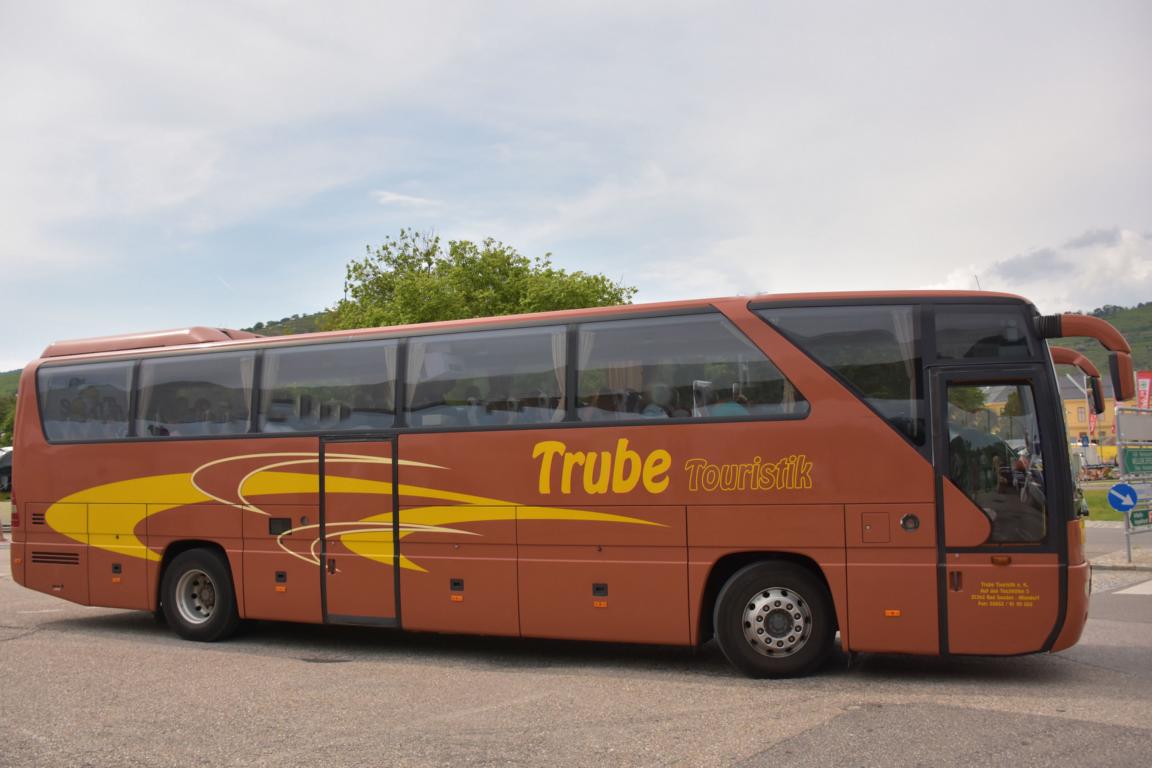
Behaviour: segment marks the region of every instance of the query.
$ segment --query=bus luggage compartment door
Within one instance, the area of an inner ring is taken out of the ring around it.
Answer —
[[[321,467],[320,562],[326,623],[397,626],[397,566],[396,495],[394,491],[396,448],[395,437],[371,438],[325,438],[321,440]]]

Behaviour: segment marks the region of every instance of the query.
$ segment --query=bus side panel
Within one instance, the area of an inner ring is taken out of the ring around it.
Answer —
[[[263,505],[264,514],[251,510],[242,513],[244,552],[242,561],[244,618],[317,623],[322,621],[320,593],[320,566],[314,559],[311,546],[315,538],[315,529],[307,527],[316,517],[316,505]],[[281,533],[274,533],[284,526],[288,528]]]
[[[22,525],[25,529],[25,586],[29,588],[85,605],[90,604],[88,576],[88,561],[87,504],[60,504],[28,503],[21,506],[26,519],[22,517]]]
[[[689,645],[690,640],[684,506],[645,506],[641,507],[596,507],[589,510],[600,514],[627,517],[638,522],[607,525],[590,521],[563,521],[528,519],[532,508],[518,509],[520,626],[523,636],[608,641]]]
[[[244,599],[242,523],[239,510],[231,506],[219,504],[195,504],[173,508],[169,505],[149,504],[146,522],[148,548],[157,553],[163,553],[174,543],[191,540],[212,542],[223,548],[229,562],[239,613],[246,616],[246,608]],[[153,602],[158,593],[160,574],[157,562],[149,570],[149,593]]]
[[[90,600],[93,605],[140,610],[148,607],[148,551],[136,534],[137,529],[144,526],[137,524],[146,517],[147,507],[143,504],[88,504]]]
[[[455,524],[450,532],[416,531],[402,539],[400,550],[404,559],[400,572],[402,623],[405,630],[516,636],[520,630],[517,595],[516,533],[512,510],[493,510],[493,517],[505,516],[482,524]],[[475,508],[478,514],[484,514],[483,508]],[[405,519],[405,510],[401,510],[401,520]]]
[[[756,553],[797,555],[812,560],[820,569],[829,587],[844,641],[848,630],[847,595],[845,580],[843,506],[828,504],[789,505],[753,505],[689,506],[688,518],[690,611],[693,643],[698,643],[701,613],[715,609],[713,604],[704,604],[706,586],[716,562],[726,556],[752,552]]]
[[[845,650],[934,654],[939,653],[939,628],[935,510],[932,504],[853,504],[846,507],[847,556],[849,577],[849,613],[851,644],[845,644]]]

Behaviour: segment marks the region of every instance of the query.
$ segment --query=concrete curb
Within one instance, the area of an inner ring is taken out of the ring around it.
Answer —
[[[1152,565],[1147,565],[1136,563],[1135,562],[1130,564],[1125,562],[1120,564],[1105,564],[1091,563],[1093,570],[1104,571],[1139,571],[1152,573]]]

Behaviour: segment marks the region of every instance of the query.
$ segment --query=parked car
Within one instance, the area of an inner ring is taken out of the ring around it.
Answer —
[[[0,457],[0,491],[7,492],[11,492],[12,482],[12,448],[3,448]]]

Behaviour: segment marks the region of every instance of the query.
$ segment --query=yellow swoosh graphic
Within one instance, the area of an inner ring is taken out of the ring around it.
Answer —
[[[191,472],[149,476],[94,486],[66,496],[50,506],[44,519],[52,529],[75,541],[122,555],[158,561],[162,558],[135,535],[137,528],[147,517],[188,505],[218,503],[238,510],[269,514],[250,499],[293,494],[319,494],[319,475],[284,470],[290,466],[318,464],[318,453],[283,453],[237,455],[209,462]],[[518,519],[599,522],[662,526],[658,523],[632,517],[584,510],[520,505],[515,502],[401,483],[397,489],[401,496],[448,503],[403,509],[398,524],[400,539],[418,531],[477,536],[481,534],[450,527],[468,523]],[[324,539],[338,538],[350,551],[385,565],[393,565],[396,544],[391,540],[393,521],[391,511],[348,523],[328,524]],[[205,490],[198,477],[204,470],[226,463],[259,459],[268,462],[245,474],[229,499]],[[294,557],[319,565],[319,525],[305,525],[286,531],[276,539],[281,549]],[[392,482],[325,474],[325,494],[365,494],[389,496],[394,492]],[[368,455],[326,453],[325,464],[392,464],[392,459]],[[288,548],[284,537],[305,532],[314,536],[306,555]],[[423,572],[427,570],[401,554],[399,567]],[[438,465],[399,460],[401,466],[447,469]],[[88,533],[96,528],[103,533]]]

